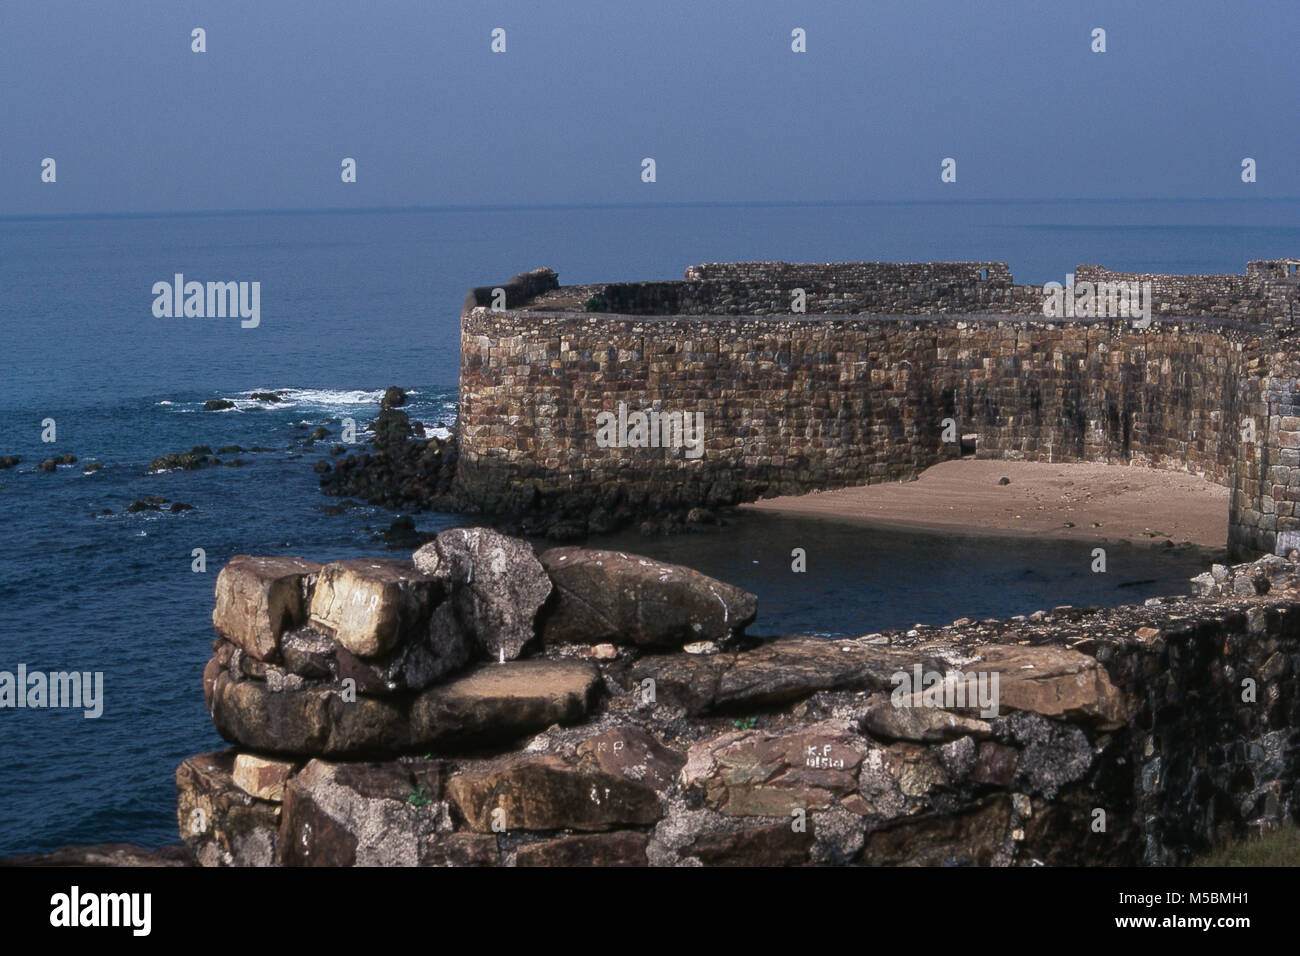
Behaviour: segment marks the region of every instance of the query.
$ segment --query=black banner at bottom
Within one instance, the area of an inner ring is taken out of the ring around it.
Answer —
[[[749,938],[770,945],[783,924],[805,940],[869,932],[871,945],[946,933],[974,934],[972,941],[1013,931],[1022,939],[1120,939],[1132,935],[1197,933],[1219,941],[1260,929],[1276,931],[1290,920],[1287,900],[1293,893],[1286,871],[1267,869],[811,869],[553,870],[549,872],[416,869],[303,870],[116,868],[0,868],[0,914],[10,932],[121,941],[207,942],[290,938],[294,943],[374,944],[390,931],[403,946],[430,932],[430,939],[482,935],[497,946],[516,935],[532,947],[548,938],[572,946],[576,929],[593,945],[680,945],[702,932],[721,934],[729,945]]]

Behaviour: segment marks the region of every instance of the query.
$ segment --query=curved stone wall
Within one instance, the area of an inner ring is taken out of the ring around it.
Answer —
[[[1041,315],[1042,289],[1015,285],[1001,263],[950,264],[797,266],[752,263],[692,268],[686,282],[549,289],[497,313],[472,292],[463,315],[458,485],[463,495],[486,511],[552,510],[599,530],[605,515],[723,504],[868,482],[905,480],[962,450],[954,435],[974,435],[978,457],[1060,461],[1102,461],[1190,471],[1232,489],[1229,544],[1236,550],[1274,550],[1277,532],[1300,529],[1292,504],[1300,500],[1300,396],[1289,342],[1297,282],[1252,265],[1247,276],[1158,277],[1151,327],[1138,330],[1128,319],[1048,320]],[[632,427],[634,411],[702,415],[703,439],[697,458],[688,447],[602,447],[601,413],[618,415],[621,403]],[[724,305],[738,314],[597,314],[572,310],[589,293],[652,313],[662,309]],[[813,308],[834,295],[851,314],[746,314],[788,298],[798,281]],[[953,314],[917,312],[924,294]],[[1080,267],[1088,277],[1151,280]],[[993,299],[1006,311],[980,311]]]

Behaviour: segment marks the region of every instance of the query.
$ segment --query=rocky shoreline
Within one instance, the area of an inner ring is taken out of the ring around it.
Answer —
[[[635,524],[645,535],[705,531],[722,525],[737,499],[732,496],[705,495],[668,498],[658,494],[632,495],[616,484],[597,494],[578,494],[562,500],[541,497],[526,489],[504,488],[495,494],[479,489],[469,495],[457,484],[458,444],[456,436],[426,436],[423,423],[412,423],[400,406],[404,400],[400,387],[389,387],[373,428],[371,450],[342,456],[333,462],[316,462],[321,490],[327,496],[357,499],[398,512],[418,513],[426,510],[474,515],[503,532],[565,542],[581,541],[590,535],[609,534]]]
[[[762,639],[745,635],[759,611],[754,596],[691,570],[624,553],[560,547],[535,556],[529,544],[480,527],[445,531],[406,561],[379,558],[319,564],[294,557],[236,557],[220,572],[216,592],[214,652],[202,679],[210,714],[230,749],[191,757],[177,768],[178,824],[187,852],[84,847],[5,863],[287,865],[1154,865],[1186,863],[1221,839],[1273,828],[1300,816],[1300,566],[1280,556],[1213,570],[1193,580],[1194,595],[1111,609],[1054,608],[1003,620],[967,621],[841,640],[793,635]],[[952,696],[972,676],[992,681],[994,701]]]

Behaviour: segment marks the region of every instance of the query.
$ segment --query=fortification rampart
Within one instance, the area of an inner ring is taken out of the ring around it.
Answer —
[[[1290,277],[1291,260],[1250,264],[1246,276],[1145,276],[1079,266],[1075,282],[1150,282],[1151,324],[1126,318],[1045,319],[1042,287],[1015,285],[1004,263],[838,264],[729,263],[694,266],[683,282],[561,287],[548,270],[512,279],[504,310],[492,311],[492,287],[471,291],[463,317],[457,485],[464,500],[488,513],[546,513],[550,519],[597,531],[637,516],[864,483],[909,479],[934,463],[963,454],[960,435],[972,435],[978,457],[1048,461],[1100,461],[1189,471],[1232,489],[1229,544],[1237,551],[1274,550],[1278,531],[1300,531],[1300,391],[1290,342],[1300,282]],[[624,423],[650,412],[698,415],[703,424],[700,448],[644,446]],[[795,289],[803,289],[807,314],[790,314]],[[600,432],[602,412],[616,420],[612,431]],[[620,312],[579,312],[587,304]]]

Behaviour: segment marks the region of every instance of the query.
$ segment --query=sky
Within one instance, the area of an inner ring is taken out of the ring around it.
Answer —
[[[1295,0],[1062,2],[1058,0],[781,2],[762,0],[487,2],[483,0],[75,0],[0,0],[0,216],[432,206],[890,200],[1263,199],[1300,196],[1300,9]],[[343,183],[343,158],[356,159],[356,183]],[[1105,29],[1106,53],[1092,53],[1092,30]],[[941,182],[943,159],[956,160],[956,182]],[[206,30],[206,53],[191,51],[195,27]],[[806,53],[791,51],[793,29],[806,31]],[[491,52],[493,29],[505,29],[505,53]],[[1256,161],[1256,182],[1241,182],[1245,157]],[[41,182],[44,158],[55,159],[55,183]],[[655,160],[655,183],[642,182],[642,160]]]

